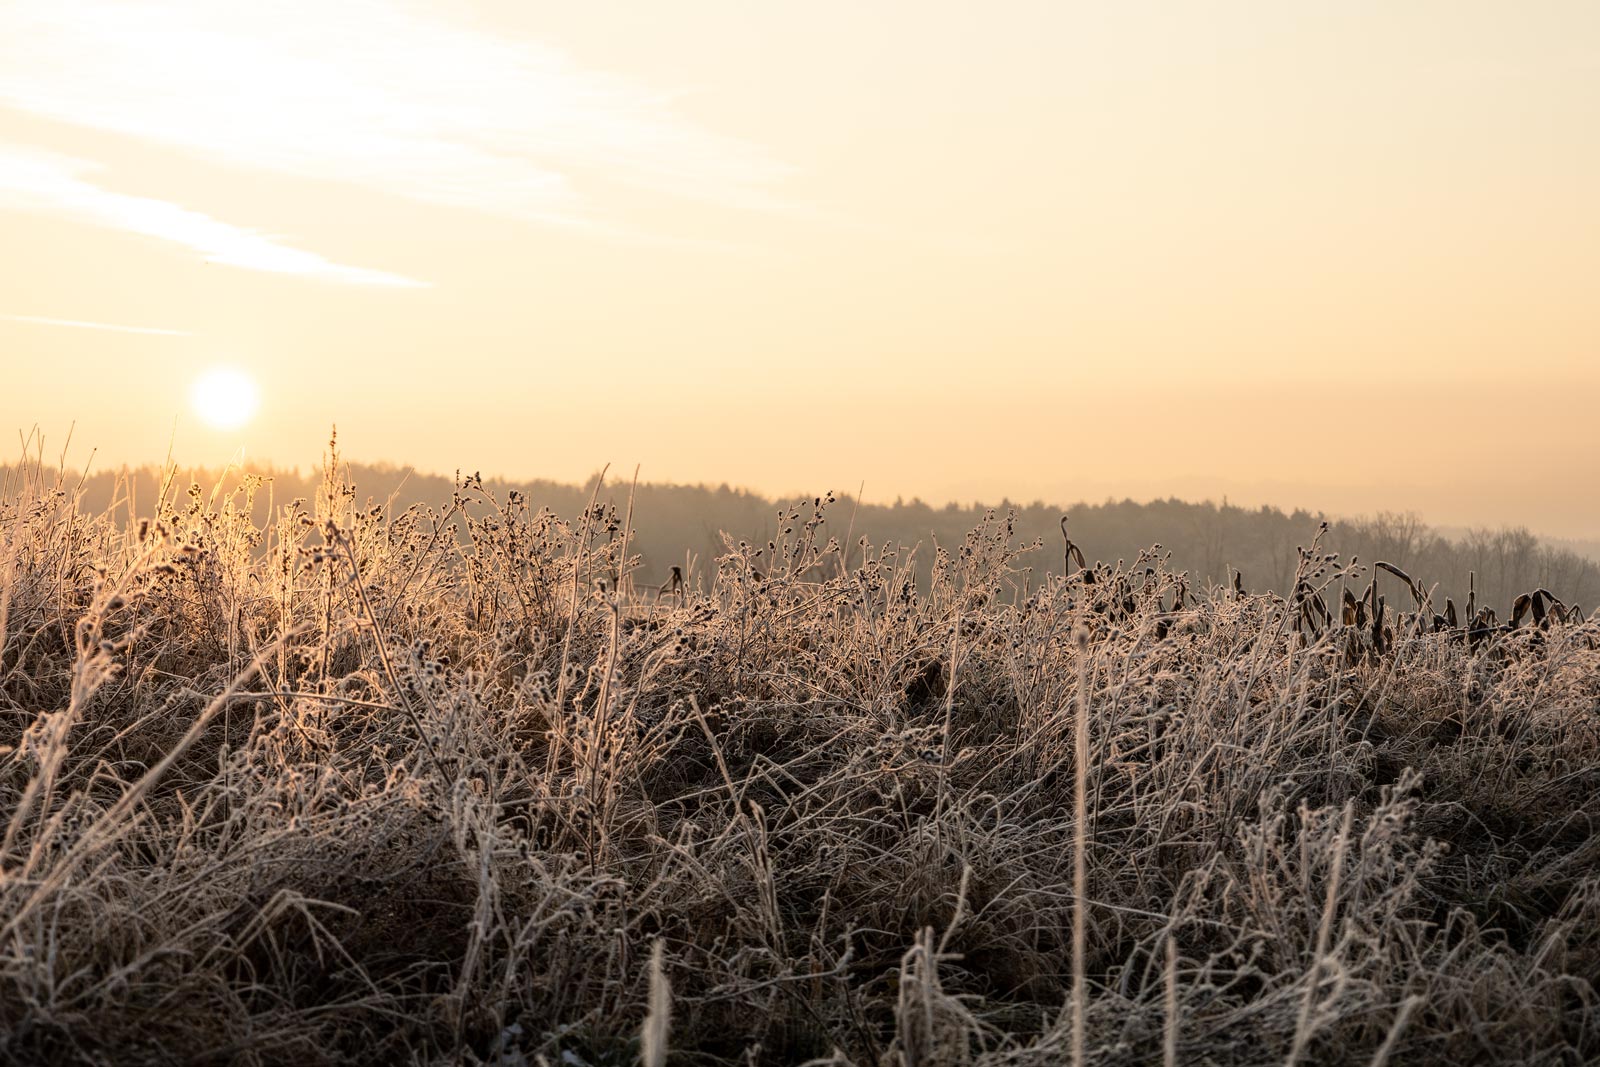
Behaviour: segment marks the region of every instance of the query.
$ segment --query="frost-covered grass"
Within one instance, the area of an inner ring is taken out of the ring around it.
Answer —
[[[773,544],[736,544],[680,596],[631,586],[627,511],[600,504],[565,521],[463,482],[454,500],[397,514],[366,504],[331,471],[323,493],[254,529],[242,488],[177,494],[144,522],[77,512],[68,486],[14,477],[0,507],[0,1060],[20,1063],[646,1063],[1063,1064],[1074,1050],[1074,919],[1083,918],[1081,1044],[1091,1064],[1586,1063],[1600,1059],[1600,630],[1592,621],[1502,632],[1475,644],[1401,623],[1381,654],[1341,626],[1307,641],[1282,600],[1218,590],[1183,599],[1159,555],[1062,579],[1056,549],[1023,552],[1000,515],[956,545],[907,551],[819,542],[821,500],[788,511]],[[1367,572],[1310,555],[1302,575],[1332,603]],[[1078,909],[1073,867],[1081,838],[1086,908]],[[1089,721],[1082,777],[1076,759],[1078,711]]]

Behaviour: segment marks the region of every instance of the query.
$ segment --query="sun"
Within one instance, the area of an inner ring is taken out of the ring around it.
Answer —
[[[208,425],[218,430],[233,430],[244,426],[255,415],[260,403],[259,391],[254,381],[244,372],[232,367],[218,366],[207,371],[195,380],[190,390],[191,407],[197,416]]]

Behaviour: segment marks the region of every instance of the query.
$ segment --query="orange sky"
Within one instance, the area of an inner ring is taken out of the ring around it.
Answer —
[[[1592,3],[881,3],[565,5],[486,0],[471,5],[303,0],[271,5],[6,0],[0,17],[0,429],[39,427],[100,464],[160,460],[173,436],[185,461],[313,461],[335,420],[351,457],[577,480],[607,462],[657,480],[733,482],[775,492],[833,488],[940,499],[1186,495],[1359,511],[1412,507],[1441,523],[1523,522],[1551,535],[1600,536],[1600,6]],[[260,413],[238,430],[209,430],[189,407],[190,383],[216,363],[240,367],[260,384]]]

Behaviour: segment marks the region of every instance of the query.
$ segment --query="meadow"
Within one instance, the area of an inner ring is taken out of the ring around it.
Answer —
[[[363,496],[331,453],[319,488],[258,521],[260,484],[166,485],[133,508],[83,509],[74,482],[16,468],[0,503],[0,1061],[69,1064],[779,1064],[1030,1067],[1064,1064],[1578,1064],[1600,1062],[1600,630],[1559,588],[1490,604],[1330,550],[1308,522],[1284,592],[1199,582],[1157,549],[1108,565],[1092,543],[1022,538],[1005,512],[982,516],[960,541],[909,548],[863,542],[824,497],[785,508],[763,544],[733,539],[681,586],[641,581],[627,488],[559,517],[469,477],[432,506],[391,507]]]

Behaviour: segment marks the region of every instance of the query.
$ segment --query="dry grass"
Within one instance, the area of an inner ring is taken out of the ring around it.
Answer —
[[[7,486],[0,517],[0,1060],[25,1063],[824,1063],[1046,1067],[1082,1054],[1088,1064],[1582,1063],[1600,1061],[1600,660],[1593,621],[1497,631],[1474,643],[1385,616],[1393,632],[1333,624],[1308,635],[1293,604],[1227,589],[1185,600],[1158,556],[1041,579],[1000,516],[924,560],[867,545],[851,569],[817,533],[824,501],[787,511],[771,544],[740,545],[670,596],[630,596],[627,517],[599,501],[570,523],[466,483],[438,510],[360,507],[331,460],[325,492],[256,530],[239,491],[193,490],[135,529],[76,510],[69,490],[32,477]],[[1309,551],[1300,576],[1332,604],[1371,575]]]

